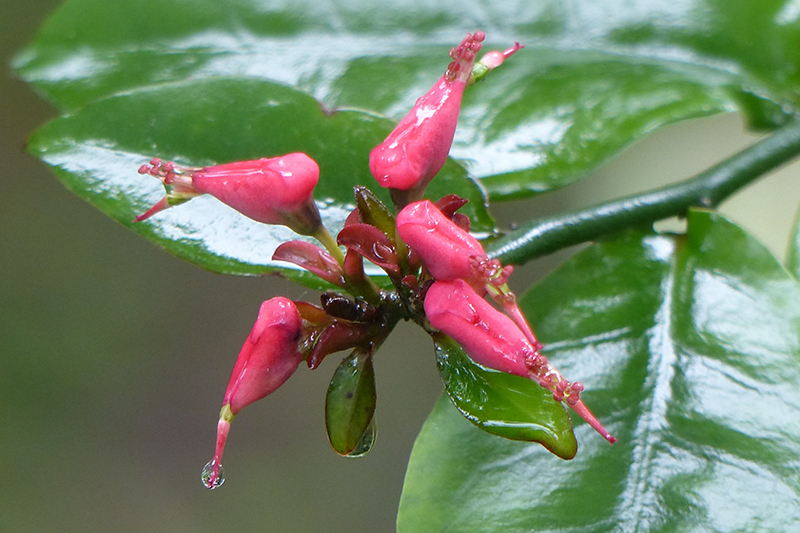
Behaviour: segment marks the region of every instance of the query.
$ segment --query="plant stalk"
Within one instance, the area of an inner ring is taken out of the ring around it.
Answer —
[[[330,233],[324,225],[320,225],[316,232],[313,235],[337,261],[341,265],[343,265],[345,257],[335,238]]]
[[[531,221],[487,246],[488,257],[500,259],[505,264],[523,264],[529,260],[630,227],[650,223],[673,216],[684,216],[690,207],[713,208],[743,187],[800,154],[800,120],[784,127],[713,167],[688,180],[672,185],[558,216]]]

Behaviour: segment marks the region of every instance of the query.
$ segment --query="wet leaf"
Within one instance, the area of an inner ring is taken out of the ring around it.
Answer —
[[[611,447],[579,420],[575,426],[581,449],[571,462],[558,461],[536,445],[495,439],[466,423],[454,411],[437,408],[425,424],[412,454],[398,518],[399,533],[436,531],[461,532],[519,532],[552,530],[567,531],[789,531],[800,522],[800,479],[796,474],[800,458],[800,391],[800,286],[759,242],[716,214],[699,211],[690,213],[687,237],[631,232],[581,252],[522,298],[522,303],[550,358],[569,378],[585,382],[584,400],[620,440]]]
[[[113,218],[176,255],[213,271],[232,274],[280,273],[314,287],[324,288],[324,282],[312,274],[271,257],[279,244],[301,238],[287,228],[256,223],[206,195],[162,212],[141,223],[132,221],[165,193],[158,179],[137,174],[138,166],[155,156],[194,167],[273,156],[299,151],[309,154],[321,166],[321,178],[314,194],[325,224],[333,232],[340,230],[353,206],[352,190],[356,184],[373,182],[367,164],[369,151],[393,128],[390,121],[358,111],[325,112],[314,99],[295,89],[261,80],[218,78],[163,85],[107,98],[48,124],[33,136],[28,149],[51,165],[67,186]],[[430,194],[439,195],[452,189],[464,190],[473,200],[467,207],[486,229],[488,217],[478,187],[468,180],[462,168],[450,163],[434,185]],[[382,189],[377,193],[389,199]]]
[[[483,367],[473,362],[455,341],[444,335],[438,333],[434,338],[439,371],[445,385],[445,392],[461,414],[478,427],[489,433],[509,439],[539,443],[556,455],[564,459],[571,459],[576,454],[577,446],[570,418],[562,404],[554,401],[551,393],[530,380]]]
[[[330,443],[334,450],[341,455],[349,455],[357,450],[372,422],[376,401],[375,379],[372,356],[360,350],[356,350],[342,361],[333,376],[326,397],[326,426]]]
[[[485,49],[503,49],[520,40],[526,47],[467,93],[453,151],[497,198],[531,195],[574,181],[632,141],[665,124],[692,117],[742,110],[755,128],[774,128],[797,110],[800,95],[800,15],[795,3],[787,0],[637,0],[548,0],[469,5],[453,0],[426,4],[410,0],[334,0],[322,6],[312,0],[280,1],[149,0],[69,0],[46,22],[34,44],[16,59],[17,71],[64,110],[73,110],[98,99],[164,83],[223,76],[266,79],[294,86],[318,98],[329,107],[355,107],[380,112],[398,121],[446,69],[448,52],[467,32],[482,29],[488,33]]]

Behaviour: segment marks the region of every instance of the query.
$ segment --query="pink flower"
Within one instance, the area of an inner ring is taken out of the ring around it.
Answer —
[[[542,358],[530,345],[524,335],[509,317],[497,310],[462,280],[453,281],[436,281],[429,289],[425,297],[424,307],[427,318],[433,327],[441,331],[458,342],[469,356],[478,364],[507,373],[529,378],[530,372],[527,362]]]
[[[264,302],[261,306],[255,323],[239,354],[224,396],[223,405],[229,405],[233,415],[237,414],[240,409],[272,393],[292,375],[303,358],[298,349],[298,341],[301,335],[302,323],[298,310],[293,302],[283,297],[276,297]]]
[[[446,281],[461,279],[468,281],[478,292],[485,293],[486,277],[486,266],[489,261],[481,244],[466,231],[446,217],[434,204],[426,200],[407,205],[397,216],[397,230],[400,236],[420,258],[425,267],[435,279]]]
[[[485,37],[484,32],[478,32],[466,36],[459,46],[451,50],[453,61],[444,75],[425,95],[419,98],[412,109],[385,140],[370,152],[370,170],[382,187],[411,192],[410,199],[418,199],[431,179],[436,175],[445,163],[454,138],[463,92],[470,78],[476,55]]]
[[[152,175],[160,179],[167,189],[167,195],[147,212],[137,217],[136,221],[142,221],[162,210],[181,203],[201,194],[209,194],[248,217],[261,223],[285,225],[302,234],[313,234],[321,224],[320,217],[312,195],[319,178],[319,167],[315,161],[304,153],[292,153],[284,156],[232,163],[203,168],[179,167],[170,162],[163,163],[158,157],[139,169],[139,173]]]
[[[486,367],[531,379],[552,392],[556,401],[563,401],[612,444],[616,441],[583,403],[579,396],[584,387],[581,383],[567,381],[530,343],[523,332],[510,318],[493,307],[463,280],[437,281],[430,287],[425,297],[424,308],[428,320],[432,326],[454,339],[475,362]]]
[[[204,470],[203,482],[209,488],[214,488],[222,484],[221,459],[232,419],[244,407],[270,394],[280,387],[295,372],[303,357],[299,350],[299,343],[302,331],[302,321],[296,305],[286,298],[276,297],[263,303],[255,323],[240,352],[224,395],[223,404],[217,429],[217,439],[214,457]]]

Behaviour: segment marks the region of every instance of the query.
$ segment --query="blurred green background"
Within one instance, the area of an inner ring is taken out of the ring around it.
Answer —
[[[211,492],[200,486],[200,469],[212,455],[217,414],[233,362],[263,300],[278,294],[315,302],[317,295],[279,279],[232,278],[211,274],[172,257],[113,222],[61,186],[44,164],[24,153],[25,138],[38,126],[55,116],[55,111],[12,75],[7,65],[13,54],[32,39],[39,24],[58,3],[53,0],[0,0],[0,223],[0,479],[0,528],[3,532],[74,531],[156,532],[269,531],[391,532],[404,472],[414,438],[441,389],[429,341],[421,332],[402,325],[376,357],[379,440],[371,453],[361,460],[341,459],[328,447],[323,420],[324,394],[337,360],[333,357],[314,373],[303,368],[277,393],[245,410],[234,423],[224,461],[228,480],[222,489]],[[503,225],[580,206],[685,178],[751,143],[757,137],[743,133],[738,116],[729,115],[666,127],[623,153],[584,182],[549,196],[494,210]],[[723,206],[723,212],[755,233],[779,256],[783,255],[800,201],[799,166],[795,164],[758,183]],[[521,268],[513,282],[518,289],[552,269],[568,251]]]

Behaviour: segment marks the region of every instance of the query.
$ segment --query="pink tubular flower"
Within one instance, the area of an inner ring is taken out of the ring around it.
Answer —
[[[319,180],[319,167],[315,161],[304,153],[292,153],[279,157],[239,162],[203,168],[179,167],[170,162],[163,163],[158,157],[139,169],[139,173],[151,175],[161,180],[167,189],[167,195],[147,212],[137,217],[136,221],[142,221],[160,211],[202,194],[209,194],[248,217],[261,223],[285,225],[302,234],[313,234],[321,224],[319,213],[312,197],[313,190]]]
[[[482,296],[488,292],[496,302],[500,304],[523,332],[536,350],[541,348],[533,332],[516,304],[516,299],[509,289],[506,283],[513,270],[511,266],[503,267],[498,259],[489,259],[480,243],[470,235],[466,230],[443,214],[435,205],[428,201],[421,201],[409,205],[401,211],[397,218],[398,233],[417,255],[434,278],[441,281],[464,280],[477,292]],[[445,204],[453,201],[448,199]]]
[[[255,323],[240,352],[224,395],[223,404],[217,429],[217,439],[214,457],[204,469],[203,482],[209,488],[214,488],[222,484],[223,480],[220,463],[232,419],[244,407],[270,394],[280,387],[295,371],[303,358],[298,348],[298,344],[302,331],[302,321],[296,305],[286,298],[276,297],[263,303]]]
[[[539,357],[511,319],[494,308],[461,279],[453,281],[436,281],[429,289],[425,296],[424,307],[427,318],[433,327],[451,337],[461,345],[469,356],[478,364],[504,372],[528,378],[529,370],[525,361]]]
[[[465,37],[458,47],[452,49],[450,54],[453,59],[447,71],[425,95],[418,99],[415,105],[384,142],[372,150],[369,163],[371,172],[382,187],[408,191],[411,200],[420,198],[429,181],[436,175],[445,163],[454,138],[463,92],[470,78],[476,55],[485,36],[482,31]]]
[[[420,258],[425,267],[435,279],[446,281],[461,279],[466,280],[477,291],[483,294],[486,290],[487,279],[493,275],[503,275],[501,270],[495,273],[500,262],[489,260],[481,244],[466,231],[446,217],[434,204],[427,200],[422,200],[408,205],[398,214],[396,222],[399,235]]]
[[[611,444],[616,441],[582,402],[579,396],[584,387],[580,382],[568,382],[529,342],[525,335],[511,319],[493,307],[463,280],[437,281],[430,287],[425,297],[424,308],[428,320],[432,326],[455,340],[475,362],[486,367],[534,380],[541,386],[551,391],[556,401],[564,401]]]

